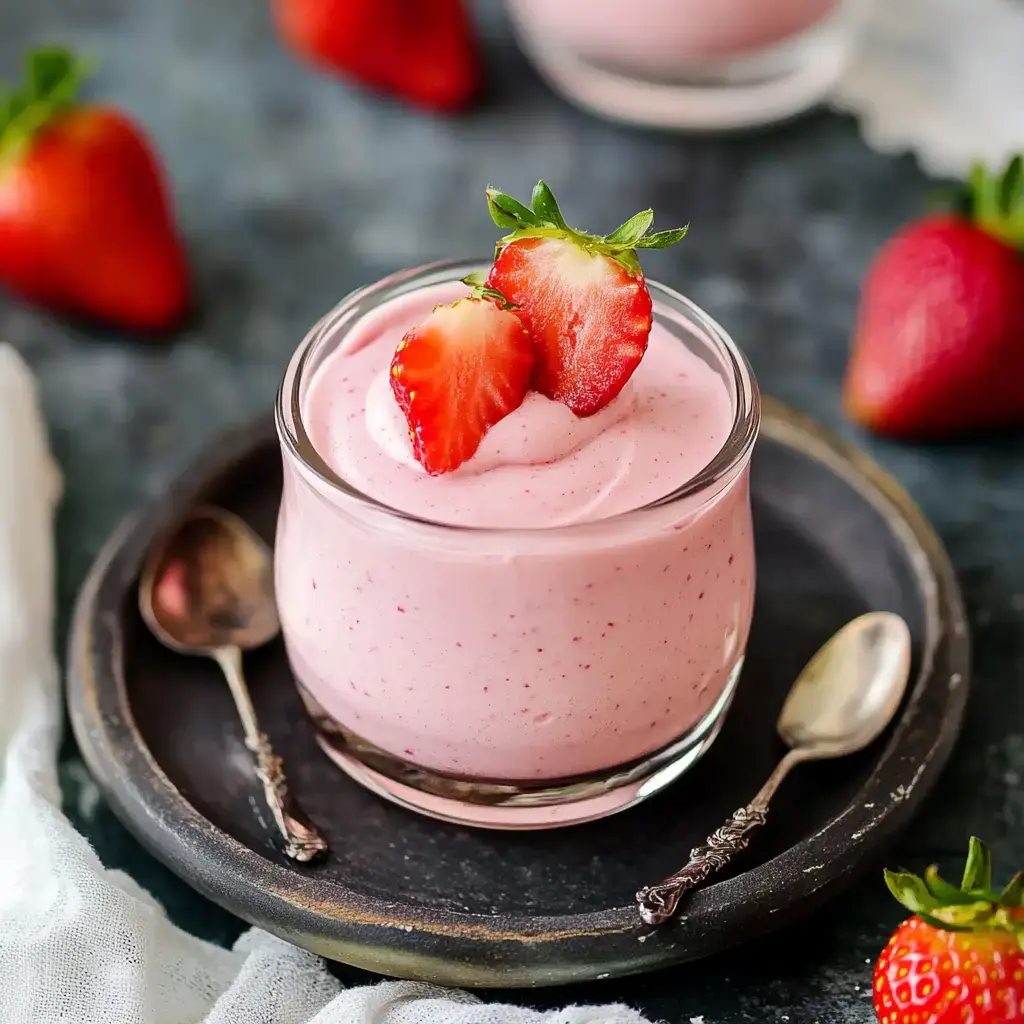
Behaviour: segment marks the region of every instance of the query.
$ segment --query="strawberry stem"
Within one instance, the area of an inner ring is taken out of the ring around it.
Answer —
[[[677,244],[687,233],[689,227],[650,233],[655,214],[649,209],[636,214],[607,236],[595,235],[569,227],[549,186],[541,179],[534,188],[531,199],[532,209],[510,196],[490,186],[486,192],[489,211],[495,225],[511,232],[497,243],[496,256],[504,245],[521,238],[546,237],[566,239],[594,255],[604,255],[618,262],[636,277],[642,274],[636,249],[662,249]]]
[[[69,50],[57,46],[31,50],[26,57],[26,82],[19,88],[8,88],[0,92],[0,159],[7,158],[19,151],[47,124],[58,114],[74,105],[80,85],[89,72],[87,66]]]
[[[983,163],[978,163],[972,169],[968,179],[963,207],[966,215],[984,230],[1012,247],[1024,249],[1024,156],[1017,154],[1009,160],[1004,170],[998,174],[991,174]]]
[[[1000,894],[991,889],[991,855],[984,843],[972,836],[962,883],[959,888],[943,880],[934,864],[926,870],[923,878],[907,872],[884,871],[885,882],[893,896],[907,909],[933,927],[948,931],[1008,931],[1016,935],[1024,949],[1024,917],[1020,913],[1024,881],[1021,875],[1016,876]]]
[[[503,294],[486,283],[486,275],[482,272],[476,271],[463,278],[462,282],[472,289],[470,297],[474,299],[488,299],[494,301],[501,309],[510,310],[517,309],[516,305],[508,301]]]

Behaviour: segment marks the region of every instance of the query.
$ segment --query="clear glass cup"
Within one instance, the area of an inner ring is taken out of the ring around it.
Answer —
[[[285,481],[275,552],[276,586],[284,639],[299,688],[327,754],[352,777],[385,797],[423,813],[463,824],[499,828],[542,828],[589,820],[623,809],[661,789],[696,761],[715,738],[734,692],[749,632],[755,575],[749,488],[749,458],[759,428],[760,399],[749,364],[722,328],[684,297],[651,281],[655,320],[710,365],[728,385],[734,416],[731,432],[712,462],[692,479],[666,481],[666,496],[647,506],[599,521],[537,529],[468,528],[433,522],[388,507],[336,475],[313,447],[304,424],[305,395],[320,366],[359,321],[391,299],[418,289],[461,279],[482,265],[451,263],[399,273],[350,295],[309,333],[290,362],[275,405]]]
[[[654,127],[701,130],[735,129],[767,124],[796,114],[823,100],[846,68],[870,0],[629,0],[505,0],[522,47],[552,86],[572,101],[603,116]]]

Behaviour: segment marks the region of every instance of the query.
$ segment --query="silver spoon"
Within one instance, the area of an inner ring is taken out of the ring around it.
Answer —
[[[823,646],[801,672],[788,695],[776,726],[789,750],[752,802],[739,810],[704,843],[691,851],[689,862],[680,871],[656,885],[646,886],[635,894],[641,918],[648,925],[660,925],[673,916],[684,893],[703,884],[712,873],[722,868],[733,855],[746,848],[752,831],[765,823],[771,798],[792,768],[804,762],[847,756],[863,749],[879,736],[895,715],[906,688],[910,670],[911,638],[905,621],[893,613],[877,612],[864,615],[848,623]]]
[[[242,669],[242,652],[263,645],[275,637],[280,629],[274,595],[271,551],[241,518],[221,509],[201,508],[192,512],[176,529],[149,553],[139,585],[139,606],[143,619],[161,643],[181,653],[208,656],[218,663],[227,679],[244,732],[246,745],[255,756],[257,772],[265,791],[267,803],[284,843],[286,856],[300,862],[309,862],[327,850],[326,844],[289,794],[281,759],[273,753],[267,736],[260,730]]]

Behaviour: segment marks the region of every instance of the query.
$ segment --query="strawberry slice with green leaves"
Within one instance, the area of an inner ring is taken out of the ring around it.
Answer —
[[[663,249],[683,239],[688,228],[650,233],[655,214],[650,209],[637,214],[607,236],[594,235],[568,227],[550,188],[541,180],[533,190],[532,208],[495,189],[487,189],[488,206],[494,223],[511,232],[498,242],[495,261],[486,282],[516,306],[516,313],[530,333],[537,357],[532,386],[547,397],[562,402],[581,417],[594,414],[617,397],[645,354],[652,323],[652,304],[637,255],[637,249]]]
[[[528,391],[534,363],[533,347],[522,322],[502,295],[473,276],[464,280],[473,289],[470,295],[449,305],[436,307],[423,323],[409,330],[398,345],[391,364],[390,376],[392,391],[407,420],[414,456],[429,474],[438,475],[455,470],[473,456],[490,428],[521,405]]]
[[[922,877],[903,872],[885,871],[886,885],[901,904],[915,914],[898,927],[876,963],[873,981],[874,1010],[881,1024],[1005,1024],[1024,1021],[1024,876],[1017,874],[1001,892],[992,890],[990,853],[982,842],[972,837],[963,879],[959,888],[943,880],[934,866],[927,869]]]

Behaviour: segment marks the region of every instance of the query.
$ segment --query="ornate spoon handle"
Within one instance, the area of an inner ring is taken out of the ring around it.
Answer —
[[[648,925],[657,926],[669,920],[675,913],[681,898],[685,893],[703,884],[712,874],[726,865],[731,857],[748,847],[751,833],[766,822],[770,799],[793,766],[811,757],[806,750],[794,749],[787,753],[752,802],[737,811],[701,845],[692,849],[688,863],[680,870],[657,884],[642,887],[635,895],[642,920]]]
[[[224,647],[216,650],[215,657],[227,679],[242,723],[247,748],[255,755],[257,772],[263,786],[268,806],[283,841],[285,854],[291,859],[303,863],[311,861],[327,851],[327,844],[295,801],[288,788],[281,758],[273,752],[266,734],[260,730],[242,670],[241,651],[236,647]]]
[[[668,920],[675,912],[681,898],[686,892],[703,884],[712,873],[724,867],[732,856],[747,847],[750,833],[766,821],[767,810],[748,805],[734,812],[730,819],[710,836],[705,843],[692,849],[688,863],[679,871],[657,884],[642,888],[635,894],[641,917],[646,924],[658,925]]]

